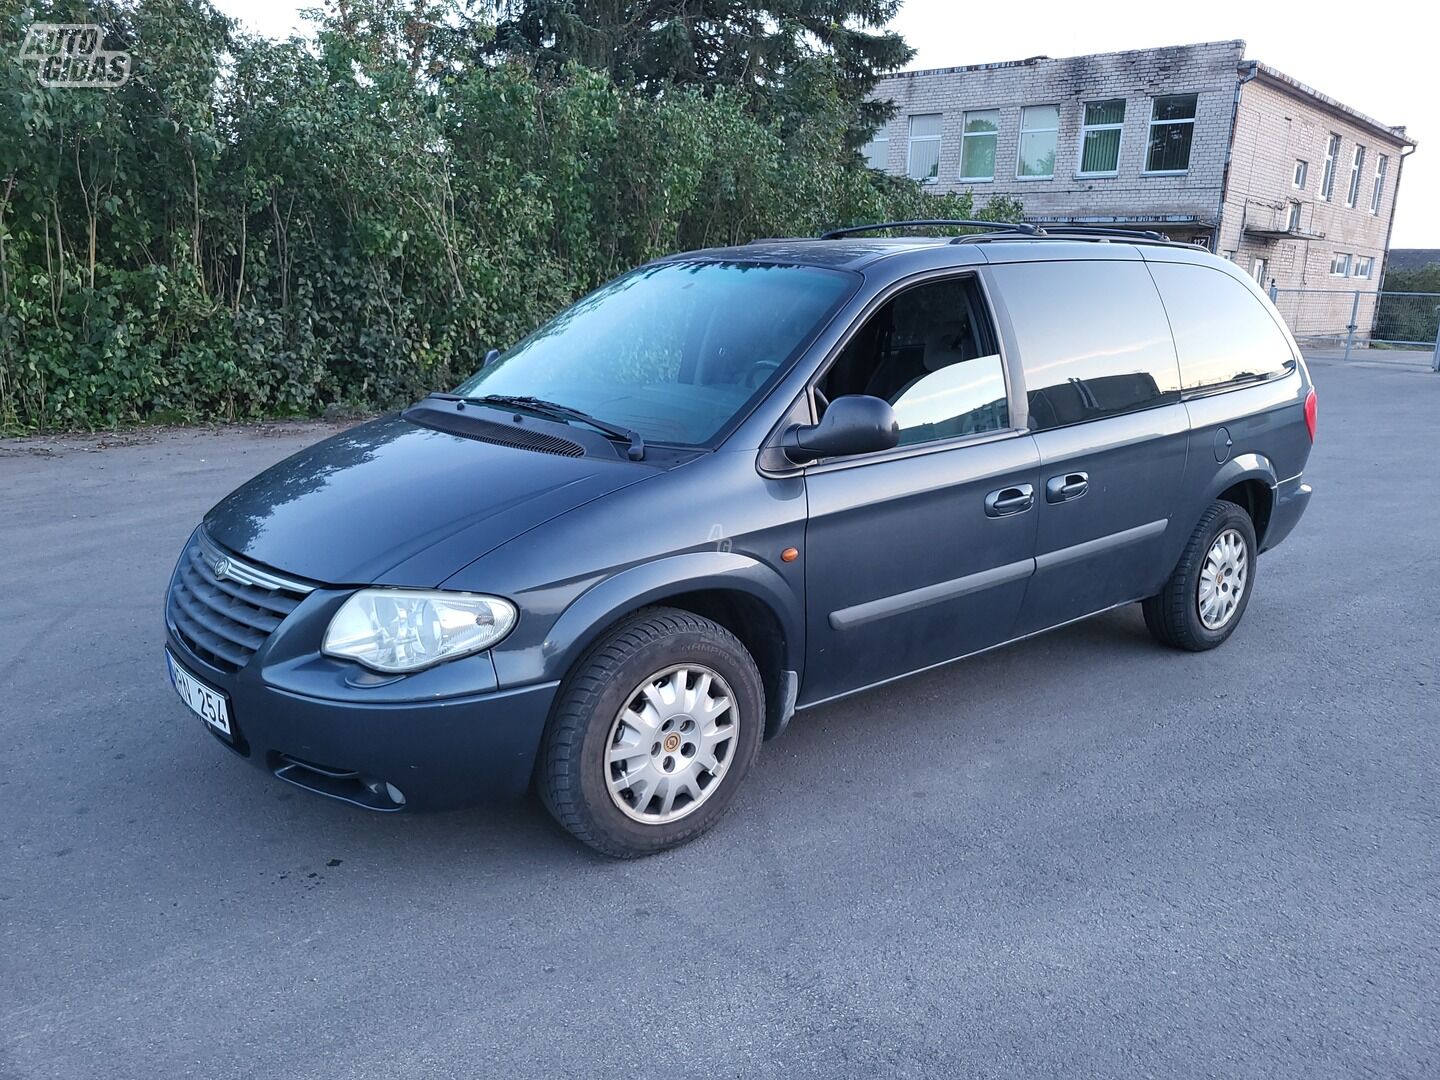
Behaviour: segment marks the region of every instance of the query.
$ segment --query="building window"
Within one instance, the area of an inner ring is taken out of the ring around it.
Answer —
[[[966,112],[964,118],[960,167],[960,181],[988,181],[994,179],[999,115],[998,109]]]
[[[909,117],[909,147],[907,173],[910,178],[924,182],[934,182],[938,176],[941,141],[941,114],[920,114]]]
[[[1351,255],[1347,253],[1338,253],[1333,254],[1330,272],[1332,276],[1344,277],[1349,275],[1351,266]]]
[[[1355,259],[1354,268],[1354,277],[1367,279],[1371,278],[1373,270],[1373,257],[1365,256],[1360,256]]]
[[[1294,169],[1292,183],[1295,188],[1300,189],[1304,189],[1308,178],[1308,162],[1304,160],[1296,160]]]
[[[1198,94],[1160,96],[1154,99],[1145,171],[1151,173],[1182,173],[1188,170],[1194,128]]]
[[[1300,228],[1302,204],[1299,202],[1290,202],[1288,210],[1285,231],[1293,233],[1298,232]]]
[[[1034,106],[1023,108],[1019,145],[1017,176],[1021,178],[1045,179],[1053,177],[1059,125],[1059,106]]]
[[[1328,138],[1325,153],[1319,196],[1322,200],[1328,201],[1332,198],[1336,164],[1341,138],[1339,134],[1331,133]]]
[[[884,171],[888,165],[888,128],[878,129],[862,151],[868,167]]]
[[[1370,208],[1372,214],[1379,214],[1383,199],[1385,181],[1388,165],[1388,156],[1378,155]]]
[[[1362,179],[1362,175],[1365,159],[1366,148],[1357,144],[1354,150],[1352,162],[1352,170],[1347,191],[1346,206],[1352,208],[1357,205]]]
[[[1268,266],[1266,258],[1257,258],[1253,261],[1251,273],[1254,279],[1263,286],[1265,283],[1266,274]]]
[[[1079,175],[1112,175],[1117,172],[1125,111],[1125,102],[1122,98],[1103,101],[1086,103],[1083,121]]]

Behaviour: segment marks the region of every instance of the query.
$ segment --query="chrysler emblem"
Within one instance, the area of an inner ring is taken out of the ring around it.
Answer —
[[[217,556],[209,563],[212,571],[216,577],[222,579],[226,577],[230,568],[230,562],[225,556]]]

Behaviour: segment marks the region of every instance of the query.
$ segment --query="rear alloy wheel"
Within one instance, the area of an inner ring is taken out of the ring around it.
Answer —
[[[758,753],[765,715],[763,684],[752,657],[732,634],[712,621],[679,609],[654,608],[639,612],[609,632],[577,664],[561,688],[543,743],[538,773],[539,794],[554,817],[579,839],[607,855],[636,858],[689,841],[720,818]]]
[[[1247,584],[1249,560],[1245,542],[1236,529],[1231,528],[1223,531],[1212,544],[1202,564],[1197,592],[1197,608],[1201,622],[1208,630],[1221,630],[1237,613]]]
[[[1202,515],[1165,587],[1157,595],[1143,602],[1144,618],[1153,636],[1164,644],[1191,651],[1209,650],[1224,642],[1239,624],[1254,587],[1256,541],[1253,523],[1243,508],[1227,501],[1215,501]]]

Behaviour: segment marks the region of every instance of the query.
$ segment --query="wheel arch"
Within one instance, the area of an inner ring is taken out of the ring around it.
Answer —
[[[1259,454],[1244,454],[1227,461],[1217,472],[1209,487],[1204,504],[1200,510],[1217,500],[1230,501],[1242,507],[1250,518],[1255,532],[1258,550],[1262,550],[1274,507],[1274,495],[1278,480],[1273,464],[1267,457]]]
[[[623,620],[648,607],[665,606],[678,608],[714,621],[733,634],[750,653],[761,675],[767,702],[767,736],[776,734],[788,719],[804,658],[803,601],[777,571],[750,557],[734,552],[693,552],[637,566],[609,578],[575,600],[556,621],[546,643],[556,649],[547,666],[564,677],[596,642]]]

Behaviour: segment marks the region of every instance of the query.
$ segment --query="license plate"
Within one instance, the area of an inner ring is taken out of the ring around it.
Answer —
[[[166,656],[172,683],[181,700],[210,726],[228,738],[232,738],[232,732],[227,699],[224,693],[205,684],[180,665],[167,650]]]

